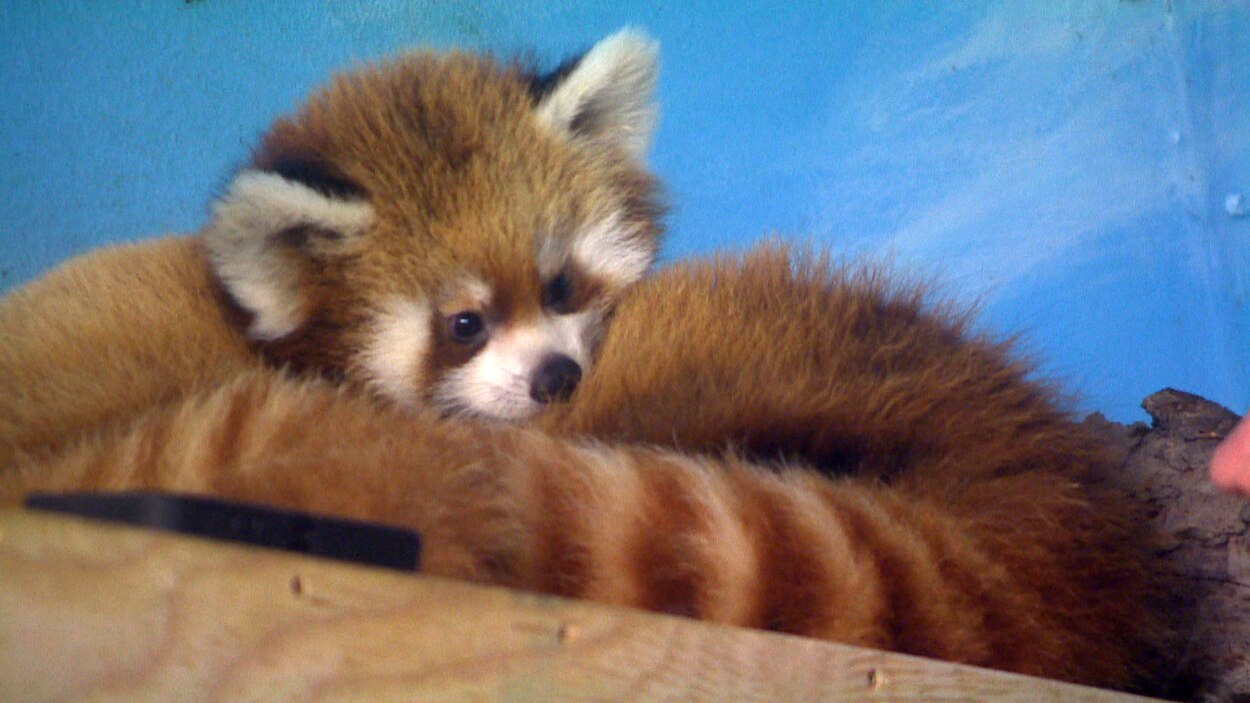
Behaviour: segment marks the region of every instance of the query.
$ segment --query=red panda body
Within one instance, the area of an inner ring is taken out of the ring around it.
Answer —
[[[227,322],[212,282],[201,241],[188,237],[172,237],[103,249],[67,262],[48,274],[0,298],[0,474],[24,457],[48,454],[94,430],[124,422],[154,405],[170,402],[197,390],[214,387],[262,363],[245,338]]]
[[[648,270],[659,242],[657,184],[641,164],[654,122],[655,46],[643,36],[624,30],[548,76],[471,54],[419,52],[337,77],[291,116],[277,121],[213,207],[210,219],[197,235],[92,252],[0,299],[0,468],[22,456],[50,452],[79,435],[132,417],[136,412],[253,367],[256,356],[292,369],[346,380],[402,404],[426,404],[446,413],[517,421],[568,395],[579,381],[617,297]]]
[[[743,258],[672,266],[631,290],[619,306],[595,364],[569,400],[529,428],[443,419],[424,409],[406,409],[318,383],[296,383],[264,370],[142,418],[131,429],[85,443],[53,461],[0,475],[0,497],[11,502],[30,490],[154,488],[205,493],[410,526],[427,540],[427,572],[942,658],[1102,686],[1133,687],[1150,671],[1165,634],[1162,593],[1133,506],[1089,479],[1107,461],[1096,444],[1056,406],[1049,391],[1031,382],[1005,347],[970,336],[957,315],[927,305],[915,288],[893,288],[884,278],[765,248]]]

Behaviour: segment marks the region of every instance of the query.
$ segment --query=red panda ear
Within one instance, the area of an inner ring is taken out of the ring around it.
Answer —
[[[253,316],[247,334],[255,340],[273,340],[290,334],[304,322],[306,303],[300,290],[303,262],[350,248],[352,243],[372,225],[374,218],[373,208],[362,198],[330,194],[274,172],[250,169],[237,176],[224,195],[213,206],[211,220],[202,233],[213,272],[231,298]]]
[[[538,98],[536,113],[540,121],[558,131],[579,138],[612,143],[641,160],[649,146],[656,120],[657,108],[653,99],[658,68],[658,44],[643,33],[626,28],[602,40],[581,57],[563,66],[547,77],[535,79],[533,89]]]

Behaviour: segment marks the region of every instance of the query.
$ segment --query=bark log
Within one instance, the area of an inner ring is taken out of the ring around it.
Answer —
[[[1105,435],[1124,459],[1118,475],[1110,477],[1146,504],[1162,543],[1158,549],[1166,564],[1178,575],[1177,600],[1181,634],[1176,674],[1189,680],[1183,687],[1197,687],[1187,697],[1209,702],[1250,702],[1250,500],[1219,491],[1208,480],[1209,461],[1216,445],[1235,425],[1239,417],[1223,407],[1192,394],[1166,389],[1146,398],[1142,406],[1154,420],[1150,426],[1140,423],[1127,426],[1108,421],[1100,415],[1091,415],[1085,422]]]

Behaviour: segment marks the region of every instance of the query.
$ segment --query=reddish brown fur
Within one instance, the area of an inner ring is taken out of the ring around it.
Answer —
[[[376,227],[349,242],[325,242],[299,228],[278,234],[274,244],[300,276],[299,295],[307,320],[295,332],[262,345],[269,357],[296,369],[363,383],[370,381],[358,358],[374,315],[393,293],[417,300],[441,294],[440,286],[457,276],[474,275],[493,284],[519,306],[537,308],[541,295],[534,259],[536,237],[549,232],[568,237],[602,210],[619,210],[649,248],[660,232],[654,180],[609,140],[579,140],[540,126],[520,71],[480,57],[415,53],[390,63],[338,77],[291,118],[278,121],[257,151],[254,164],[261,169],[296,163],[310,171],[351,182],[377,213]],[[201,235],[167,239],[92,252],[0,298],[0,471],[26,454],[53,451],[79,435],[128,420],[145,408],[222,381],[257,364],[240,330],[250,323],[248,312],[224,297],[210,276]],[[587,281],[582,293],[593,290],[605,311],[629,281]]]
[[[874,267],[844,267],[803,255],[792,268],[785,249],[769,245],[742,259],[677,264],[627,298],[610,327],[597,362],[604,369],[585,381],[570,404],[555,407],[542,422],[550,430],[663,444],[696,451],[719,451],[730,446],[763,459],[797,457],[832,472],[855,472],[887,477],[899,468],[931,462],[939,472],[972,471],[1003,475],[1038,467],[1085,465],[1102,460],[1100,446],[1074,427],[1048,387],[1027,380],[1028,366],[1013,358],[1007,345],[969,335],[963,315],[926,301],[922,286],[899,286]]]
[[[543,128],[533,118],[533,103],[520,72],[475,55],[415,53],[388,64],[337,76],[327,88],[314,94],[298,114],[275,124],[256,153],[255,166],[264,169],[291,162],[305,163],[355,184],[375,207],[378,223],[342,257],[330,257],[331,266],[305,273],[317,285],[307,297],[308,328],[293,338],[263,345],[277,359],[320,368],[338,368],[365,344],[367,314],[394,296],[439,296],[441,286],[465,273],[489,282],[517,304],[537,309],[541,283],[534,262],[536,236],[549,234],[564,239],[609,212],[624,212],[626,228],[638,230],[642,241],[659,238],[659,208],[654,178],[611,143],[570,139]],[[607,303],[619,293],[619,286],[603,291]]]
[[[922,640],[911,641],[915,617],[936,615],[925,604],[925,574],[914,571],[955,550],[980,559],[985,567],[941,575],[957,582],[969,598],[998,600],[1004,605],[980,646],[1018,670],[1047,651],[1085,649],[1092,662],[1101,654],[1128,651],[1161,626],[1162,582],[1146,572],[1150,557],[1138,516],[1123,498],[1096,484],[1112,470],[1105,447],[1065,412],[1051,387],[1028,379],[1030,368],[1013,356],[1009,345],[970,334],[965,313],[929,301],[921,285],[898,285],[881,268],[839,265],[807,255],[791,257],[783,247],[765,246],[745,257],[676,265],[639,287],[625,300],[609,328],[594,373],[584,381],[570,403],[553,409],[540,423],[549,431],[715,453],[730,450],[761,460],[794,459],[830,474],[863,477],[905,492],[910,506],[890,509],[902,515],[915,509],[919,495],[950,514],[936,521],[920,512],[919,543],[876,542],[892,531],[863,526],[883,517],[880,503],[862,517],[854,506],[841,506],[839,515],[857,542],[869,542],[880,555],[875,566],[887,588],[885,614],[893,647],[950,658]],[[1048,638],[1020,638],[1013,610],[1053,617]],[[977,538],[960,540],[961,531],[940,530],[953,517]],[[972,627],[954,611],[940,620],[953,628]],[[1010,577],[1040,586],[1035,590],[1009,587]]]
[[[189,391],[216,385],[257,364],[242,337],[225,322],[210,282],[201,245],[195,239],[169,238],[105,249],[67,263],[26,286],[0,298],[0,473],[23,456],[53,451],[79,435],[133,416],[156,404],[180,398]]]
[[[1145,673],[1162,635],[1160,596],[1132,509],[1124,500],[1090,483],[1084,475],[1105,460],[1095,443],[1058,410],[1047,391],[1029,382],[1004,347],[969,337],[958,320],[926,310],[917,294],[889,292],[883,281],[804,259],[793,267],[782,252],[765,249],[745,259],[676,266],[646,283],[620,308],[596,366],[567,409],[545,420],[547,428],[629,441],[616,447],[523,429],[448,422],[382,407],[350,393],[253,374],[178,408],[151,412],[130,433],[87,443],[55,462],[0,476],[0,495],[11,502],[29,489],[149,487],[204,492],[416,527],[427,539],[430,572],[897,650],[1098,685],[1129,686]],[[776,471],[741,459],[727,444],[758,454],[782,454],[800,459]],[[639,446],[637,442],[714,452],[710,458]],[[804,466],[808,461],[839,476],[830,478]]]

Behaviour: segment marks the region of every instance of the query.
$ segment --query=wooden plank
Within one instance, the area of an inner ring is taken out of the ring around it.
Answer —
[[[1146,699],[928,660],[420,576],[366,568],[15,509],[0,510],[0,700],[264,701],[1003,701],[1121,702]]]

